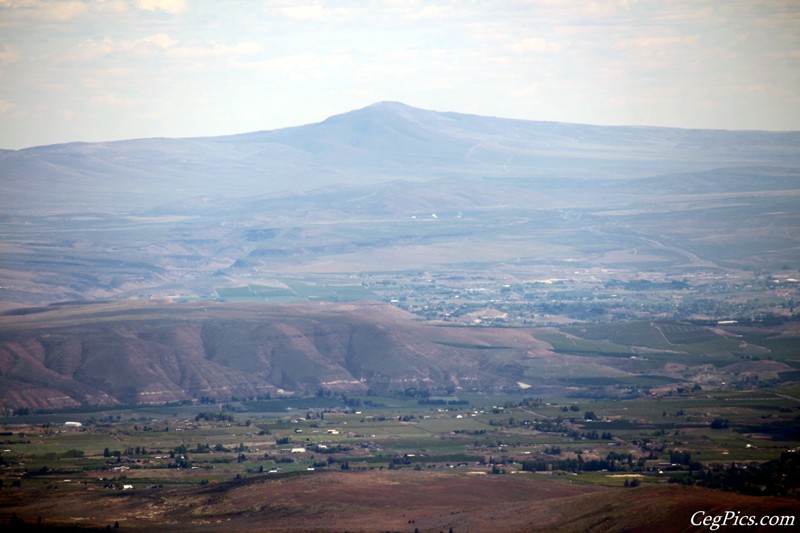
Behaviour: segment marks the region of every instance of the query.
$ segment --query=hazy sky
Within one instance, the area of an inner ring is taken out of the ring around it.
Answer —
[[[0,0],[0,148],[16,148],[76,140],[95,141],[158,136],[202,136],[270,129],[313,122],[382,100],[400,101],[421,108],[517,118],[605,124],[640,124],[699,128],[800,130],[800,0],[596,0],[459,0],[445,1],[383,0],[356,1],[190,0]]]

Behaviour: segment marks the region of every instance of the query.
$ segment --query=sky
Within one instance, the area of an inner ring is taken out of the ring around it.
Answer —
[[[800,0],[440,0],[291,1],[265,0],[0,0],[0,148],[12,149],[65,142],[222,135],[308,124],[380,101],[398,101],[419,108],[513,118],[611,125],[647,125],[689,128],[800,130]]]

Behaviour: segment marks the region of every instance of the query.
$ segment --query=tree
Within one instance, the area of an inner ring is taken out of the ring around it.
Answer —
[[[713,420],[710,426],[713,429],[724,429],[728,428],[729,424],[729,420],[725,419],[718,418]]]

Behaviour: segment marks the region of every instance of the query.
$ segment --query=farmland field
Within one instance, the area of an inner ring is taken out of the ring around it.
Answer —
[[[364,506],[368,515],[383,506],[379,487],[403,481],[391,494],[396,501],[407,501],[404,513],[382,517],[380,523],[420,527],[450,527],[483,524],[486,518],[465,495],[500,498],[515,509],[525,502],[526,516],[537,519],[534,530],[567,518],[531,503],[552,497],[554,506],[564,498],[592,494],[594,499],[624,491],[670,491],[671,481],[692,475],[687,457],[691,455],[693,468],[712,469],[733,463],[776,461],[800,446],[800,434],[792,423],[800,409],[793,388],[753,392],[691,393],[662,398],[606,401],[547,400],[515,395],[450,396],[433,402],[408,396],[333,396],[105,410],[87,410],[6,418],[0,430],[3,467],[0,477],[0,521],[21,520],[53,525],[71,523],[79,516],[82,524],[99,528],[117,521],[127,529],[145,529],[174,522],[167,511],[131,512],[127,509],[157,501],[195,508],[180,530],[244,528],[258,518],[261,528],[312,527],[323,514],[335,523],[346,524],[343,512],[350,504]],[[295,499],[294,490],[308,491],[310,486],[350,487],[353,482],[372,491],[370,498],[352,488],[336,506]],[[512,530],[530,530],[519,514],[495,510],[497,521]],[[753,433],[764,416],[790,424],[782,434]],[[427,490],[443,491],[453,482],[458,487],[459,505],[425,495]],[[269,504],[243,503],[253,499],[259,486],[274,495]],[[43,506],[40,494],[60,494],[56,504]],[[593,465],[607,456],[621,459],[601,470]],[[205,500],[217,489],[224,490],[224,504]],[[109,503],[101,510],[88,503],[98,498]],[[77,428],[63,424],[66,420],[82,423]],[[635,478],[641,489],[626,486]]]
[[[317,285],[306,284],[294,281],[285,283],[285,287],[275,287],[259,285],[250,285],[243,287],[221,287],[214,290],[222,301],[237,302],[250,302],[281,303],[311,301],[353,301],[376,298],[373,293],[361,286],[356,285],[352,286],[343,285],[339,286]]]

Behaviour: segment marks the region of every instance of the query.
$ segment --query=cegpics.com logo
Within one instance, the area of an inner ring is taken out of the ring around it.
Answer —
[[[715,531],[721,527],[737,526],[752,527],[758,526],[765,527],[769,526],[780,527],[793,527],[795,524],[795,516],[791,515],[755,516],[749,515],[745,515],[740,512],[728,511],[722,514],[710,514],[705,511],[697,511],[690,518],[692,526],[703,526],[708,527],[711,531]]]

